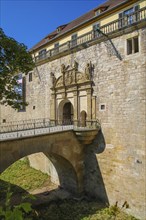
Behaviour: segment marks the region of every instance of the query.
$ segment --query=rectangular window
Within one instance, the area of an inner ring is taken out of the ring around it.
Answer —
[[[99,105],[99,111],[106,111],[106,104],[104,103],[100,104]]]
[[[55,54],[59,52],[59,42],[58,42],[54,44],[54,52]]]
[[[136,13],[135,14],[135,20],[136,22],[139,21],[140,17],[140,15],[138,11],[139,11],[140,6],[138,5],[136,5],[135,8],[134,8]]]
[[[73,47],[77,45],[77,34],[73,34],[71,37],[71,46]]]
[[[25,76],[21,75],[23,74],[18,74],[17,77],[17,81],[18,85],[16,86],[15,86],[14,90],[15,88],[15,92],[21,96],[21,100],[17,100],[18,103],[22,102],[26,102],[26,80]],[[25,105],[22,104],[20,107],[19,113],[21,111],[25,111],[26,109]]]
[[[125,17],[124,22],[125,24],[123,25],[128,25],[133,23],[133,14],[132,13],[134,12],[134,8],[131,8],[129,9],[125,11],[124,11],[123,15],[124,13],[124,19]]]
[[[120,13],[119,16],[119,28],[130,25],[135,22],[139,19],[138,16],[139,5],[136,5],[136,6],[124,11],[125,12]]]
[[[39,59],[42,59],[46,57],[46,49],[42,49],[44,50],[39,51]]]
[[[93,25],[93,34],[94,38],[95,38],[99,37],[100,34],[98,30],[100,27],[100,25],[101,24],[97,23]]]
[[[33,81],[32,80],[32,72],[30,72],[29,75],[29,82]]]
[[[133,37],[135,38],[127,39],[127,55],[139,52],[139,41],[138,37]]]
[[[132,39],[128,39],[127,42],[127,55],[132,54]]]
[[[138,37],[136,37],[133,39],[134,43],[133,41],[134,45],[134,53],[140,52],[139,51],[139,46]]]
[[[105,110],[105,105],[101,105],[101,110]]]
[[[22,98],[23,102],[26,102],[26,78],[24,77],[22,77]],[[20,112],[21,111],[26,111],[26,107],[27,106],[23,105],[22,104]]]

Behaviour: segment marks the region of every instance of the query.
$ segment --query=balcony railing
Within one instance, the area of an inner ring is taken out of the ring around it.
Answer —
[[[76,47],[95,40],[102,37],[105,33],[107,35],[118,31],[140,22],[146,20],[146,7],[145,7],[141,9],[128,15],[126,15],[122,18],[118,19],[103,26],[101,26],[99,31],[97,30],[91,31],[83,35],[82,35],[75,39],[67,42],[61,45],[56,48],[50,50],[41,56],[40,55],[35,57],[35,61],[37,62],[45,59],[50,58],[63,52],[67,51]]]

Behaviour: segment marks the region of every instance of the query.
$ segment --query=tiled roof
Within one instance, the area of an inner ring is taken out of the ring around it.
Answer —
[[[30,51],[37,49],[42,46],[49,42],[51,42],[52,39],[61,35],[71,30],[77,26],[78,26],[83,23],[95,17],[95,11],[101,8],[107,9],[105,10],[108,11],[113,8],[122,3],[129,1],[130,0],[109,0],[90,11],[76,19],[65,25],[61,25],[58,27],[64,27],[58,34],[57,29],[51,33],[49,34],[43,39],[33,47],[32,47]]]

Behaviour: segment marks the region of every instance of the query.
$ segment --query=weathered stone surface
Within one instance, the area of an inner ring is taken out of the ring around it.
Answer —
[[[57,185],[61,184],[59,182],[59,178],[56,170],[53,164],[44,153],[36,153],[28,156],[30,166],[35,168],[36,169],[48,174],[50,176],[51,180],[51,182],[56,184]]]
[[[126,200],[130,206],[129,212],[141,219],[145,219],[145,167],[146,165],[145,156],[146,112],[145,114],[146,94],[145,85],[146,63],[146,29],[137,30],[130,34],[124,34],[112,40],[122,58],[122,62],[115,56],[112,48],[107,41],[102,42],[82,50],[49,62],[37,67],[33,73],[33,81],[29,83],[27,78],[27,101],[30,103],[25,112],[17,112],[7,107],[1,107],[1,120],[13,121],[36,118],[50,118],[50,96],[51,80],[50,73],[53,72],[57,79],[60,75],[61,71],[61,64],[73,66],[75,60],[79,61],[79,71],[84,72],[86,64],[91,61],[94,66],[93,80],[94,82],[94,93],[96,97],[96,118],[100,120],[102,129],[102,133],[105,140],[105,148],[103,152],[99,154],[93,145],[87,149],[85,161],[85,174],[86,189],[90,195],[95,195],[113,204],[117,201],[122,205]],[[126,55],[126,39],[136,35],[139,35],[139,41],[140,45],[138,53]],[[100,109],[101,104],[105,104],[105,111]],[[37,107],[33,111],[33,106]],[[96,144],[100,146],[101,143]]]
[[[4,140],[0,142],[0,173],[4,171],[7,168],[13,163],[18,160],[28,155],[42,152],[51,160],[54,165],[58,174],[60,185],[64,188],[74,193],[82,193],[83,191],[83,147],[76,138],[76,137],[73,131],[62,131],[62,132],[39,135],[28,137],[18,138],[10,140]],[[43,158],[42,162],[46,162]],[[9,150],[7,152],[7,146]],[[34,158],[37,160],[37,157]],[[9,147],[10,145],[11,149]]]

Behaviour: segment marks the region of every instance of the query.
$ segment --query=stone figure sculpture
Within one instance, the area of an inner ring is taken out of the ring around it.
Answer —
[[[89,64],[88,62],[85,68],[85,75],[87,80],[91,80],[92,76],[92,72],[94,68],[94,66],[91,62],[91,60]]]
[[[86,79],[89,80],[90,80],[90,76],[91,72],[90,63],[87,63],[85,70]]]
[[[65,73],[66,68],[64,64],[61,64],[61,73]]]
[[[56,78],[53,72],[51,72],[52,85],[54,87],[56,80]]]
[[[78,71],[78,64],[79,66],[78,62],[74,61],[74,67],[75,71]]]

